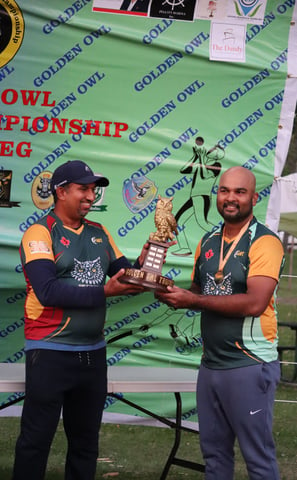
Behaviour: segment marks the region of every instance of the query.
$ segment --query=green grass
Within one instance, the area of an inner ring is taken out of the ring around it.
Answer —
[[[100,435],[100,452],[97,471],[96,480],[106,478],[116,478],[120,480],[159,480],[174,440],[174,431],[170,428],[108,424],[103,424]],[[274,434],[276,442],[278,459],[282,480],[297,480],[297,442],[296,425],[297,403],[276,402],[274,420]],[[10,480],[13,461],[15,443],[19,428],[19,418],[0,417],[0,480]],[[51,449],[46,480],[63,480],[63,474],[66,444],[62,423],[60,423]],[[199,447],[199,435],[183,431],[178,457],[197,462],[203,463]],[[205,478],[202,473],[176,466],[172,466],[167,477],[168,480],[177,480],[181,479],[196,480]],[[297,385],[289,385],[282,382],[278,388],[276,396],[277,400],[297,401]],[[238,446],[236,446],[236,459],[235,480],[248,480],[244,462],[241,456]]]
[[[297,250],[295,250],[293,258],[288,254],[286,254],[286,261],[283,273],[284,276],[281,278],[278,293],[278,317],[280,322],[293,322],[297,323]],[[279,345],[295,345],[296,339],[296,332],[288,327],[279,326]],[[283,378],[291,381],[295,367],[292,365],[283,365],[282,368]],[[293,362],[296,361],[294,351],[286,351],[283,355],[283,361]],[[292,272],[293,276],[290,278],[285,276]]]

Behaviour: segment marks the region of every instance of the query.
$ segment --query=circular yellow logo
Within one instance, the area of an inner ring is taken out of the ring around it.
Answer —
[[[52,174],[50,171],[45,171],[38,175],[35,179],[32,185],[31,191],[31,195],[34,205],[38,208],[42,210],[47,209],[52,206],[54,201],[50,186],[51,182]]]
[[[16,54],[22,43],[24,35],[24,21],[21,9],[14,0],[0,0],[0,68],[6,65]]]

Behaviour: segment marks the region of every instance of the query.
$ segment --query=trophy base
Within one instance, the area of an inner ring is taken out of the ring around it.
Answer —
[[[147,288],[151,290],[166,290],[168,286],[174,286],[174,281],[166,277],[153,272],[148,272],[148,271],[131,268],[127,268],[124,275],[119,278],[119,282],[120,281],[124,283],[129,283],[139,285]]]

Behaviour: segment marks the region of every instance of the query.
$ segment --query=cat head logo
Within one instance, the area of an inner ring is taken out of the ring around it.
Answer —
[[[21,10],[14,0],[0,0],[0,68],[4,67],[8,63],[13,59],[21,46],[24,35],[24,18]]]

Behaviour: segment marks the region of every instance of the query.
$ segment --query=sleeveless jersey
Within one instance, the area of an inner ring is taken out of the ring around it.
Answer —
[[[229,295],[241,293],[245,293],[247,288],[247,278],[254,276],[266,276],[274,278],[278,281],[284,261],[282,244],[276,235],[254,217],[224,267],[224,277],[221,283],[217,284],[214,277],[219,268],[219,261],[222,235],[223,229],[205,235],[199,244],[195,256],[195,264],[192,275],[192,279],[200,288],[202,295]],[[241,367],[255,364],[261,362],[268,362],[276,360],[278,356],[277,347],[277,315],[275,307],[276,288],[267,308],[260,317],[227,317],[211,311],[202,311],[201,316],[201,332],[204,348],[202,362],[206,367],[218,369]],[[233,242],[224,242],[224,257]]]

